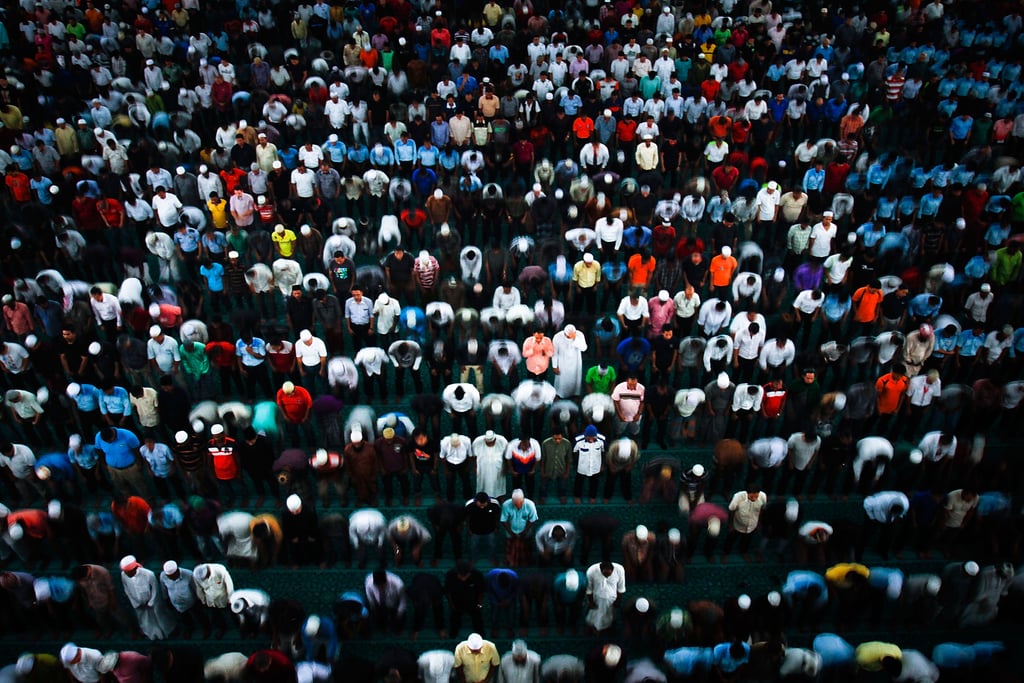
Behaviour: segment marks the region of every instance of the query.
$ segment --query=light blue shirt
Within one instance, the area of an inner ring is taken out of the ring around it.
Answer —
[[[127,390],[122,387],[115,386],[110,394],[101,391],[100,402],[99,401],[100,412],[105,415],[111,414],[129,416],[132,414],[132,408]]]
[[[248,367],[255,367],[260,365],[265,362],[266,346],[264,340],[253,336],[251,343],[248,344],[240,338],[236,343],[236,354],[241,360],[242,364]],[[254,352],[261,357],[255,356],[246,349],[246,346],[250,346]]]

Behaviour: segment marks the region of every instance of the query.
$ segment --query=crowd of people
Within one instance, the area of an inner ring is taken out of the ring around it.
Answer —
[[[765,0],[665,4],[657,0],[265,2],[23,0],[0,9],[0,173],[3,177],[0,471],[0,633],[62,640],[95,628],[93,643],[25,654],[0,671],[0,681],[365,681],[444,683],[887,680],[1013,680],[1014,653],[997,641],[937,643],[926,653],[888,641],[846,642],[859,627],[966,629],[1019,621],[1023,598],[1019,466],[1010,455],[1024,418],[1022,287],[1023,17],[1013,3],[871,1],[843,7]],[[651,584],[682,584],[687,563],[700,554],[709,562],[785,562],[769,590],[657,605]],[[352,567],[366,571],[363,584],[337,587],[330,613],[233,582],[232,569]],[[552,619],[559,633],[586,637],[586,657],[533,650],[520,638],[502,656],[492,639],[539,626],[542,642]],[[345,645],[430,630],[454,649],[352,651]],[[195,642],[236,628],[254,648],[206,659]],[[102,650],[115,633],[155,641],[148,652]],[[626,529],[615,511],[628,509],[644,521]],[[786,645],[798,633],[815,634],[808,648]]]

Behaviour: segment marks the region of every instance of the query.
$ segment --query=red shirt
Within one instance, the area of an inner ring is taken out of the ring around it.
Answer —
[[[141,534],[145,532],[149,524],[148,518],[151,508],[145,500],[137,496],[129,496],[122,506],[112,502],[111,511],[128,533]]]
[[[633,142],[636,138],[636,134],[637,122],[632,119],[624,119],[619,121],[616,127],[617,138],[622,142]]]
[[[215,475],[218,480],[225,481],[229,481],[238,477],[238,463],[234,451],[234,439],[224,437],[222,442],[218,443],[217,439],[211,439],[208,444],[207,450],[211,458]]]
[[[236,350],[234,344],[224,341],[214,341],[206,344],[206,353],[215,367],[222,368],[229,368],[235,366]]]
[[[7,519],[8,526],[12,526],[16,523],[21,523],[24,528],[26,535],[31,538],[42,540],[50,537],[50,529],[46,510],[32,509],[13,510],[8,516]]]
[[[287,421],[293,423],[302,423],[307,417],[312,404],[312,400],[308,391],[304,388],[296,385],[292,393],[288,394],[282,389],[277,392],[276,401]]]
[[[762,409],[765,416],[769,419],[773,419],[778,418],[781,414],[787,394],[785,388],[775,389],[770,389],[766,386],[764,389],[764,395],[762,401]]]

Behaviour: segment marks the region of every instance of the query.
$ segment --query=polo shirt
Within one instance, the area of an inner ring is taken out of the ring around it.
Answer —
[[[129,430],[117,428],[115,432],[115,439],[111,442],[104,441],[101,433],[96,435],[94,445],[97,449],[103,451],[107,466],[116,469],[124,469],[132,466],[136,462],[134,452],[140,445],[138,438]]]
[[[518,534],[522,533],[526,528],[528,524],[536,523],[539,518],[534,502],[528,499],[525,499],[521,508],[516,508],[513,500],[509,499],[503,503],[500,520],[503,523],[508,522],[510,528],[513,533]]]

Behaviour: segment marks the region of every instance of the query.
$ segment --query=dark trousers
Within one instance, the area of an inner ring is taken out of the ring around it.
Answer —
[[[485,635],[484,621],[481,607],[476,605],[453,605],[450,606],[449,614],[450,634],[453,636],[458,633],[461,626],[463,613],[468,615],[472,625],[473,631],[482,635]]]
[[[594,500],[597,496],[600,475],[596,474],[592,476],[586,476],[576,473],[573,488],[573,496],[576,498],[582,498],[584,482],[587,482],[587,497]]]
[[[448,501],[451,502],[455,500],[455,481],[457,477],[461,481],[462,495],[462,500],[468,500],[473,494],[471,489],[470,474],[470,463],[467,461],[455,466],[446,462],[446,476],[448,496]]]
[[[610,499],[617,481],[622,496],[625,501],[632,501],[632,487],[631,470],[622,470],[617,472],[609,472],[606,477],[604,486],[603,497],[606,499]]]

